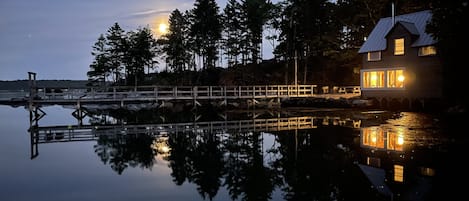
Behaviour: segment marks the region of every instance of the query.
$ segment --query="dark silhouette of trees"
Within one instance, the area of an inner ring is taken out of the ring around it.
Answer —
[[[177,9],[170,14],[169,19],[169,33],[164,35],[160,41],[163,46],[163,50],[167,55],[166,61],[168,65],[174,72],[179,73],[189,70],[191,60],[191,56],[189,46],[188,30],[189,26],[188,25],[187,16],[185,16]]]
[[[245,25],[246,39],[248,43],[247,48],[248,46],[248,50],[250,57],[250,62],[257,64],[263,58],[261,53],[262,49],[262,39],[264,28],[264,26],[268,20],[269,16],[269,11],[271,7],[269,3],[265,0],[242,0],[242,12],[245,13],[245,18],[243,21]]]
[[[213,68],[216,66],[218,45],[221,35],[222,26],[220,21],[221,17],[218,10],[219,8],[215,0],[195,0],[194,7],[191,11],[191,19],[190,36],[192,37],[194,46],[193,47],[196,53],[201,57],[202,61],[201,67],[202,69]]]
[[[222,45],[224,52],[227,57],[227,62],[228,68],[238,64],[239,58],[242,52],[242,42],[244,33],[243,28],[243,18],[244,14],[241,9],[241,4],[236,0],[229,0],[225,8],[224,7],[224,12],[222,16],[223,28],[223,41]]]
[[[124,53],[124,62],[126,65],[127,74],[126,79],[128,86],[133,82],[136,87],[139,80],[144,80],[145,68],[147,66],[148,72],[156,66],[157,61],[153,59],[157,56],[157,43],[148,27],[139,28],[136,32],[128,32],[127,37],[126,43],[128,47]]]
[[[113,79],[114,83],[115,83],[121,79],[123,68],[124,70],[124,62],[123,62],[125,54],[128,49],[128,46],[124,30],[120,26],[116,21],[113,26],[109,28],[106,34],[107,44],[107,49],[110,66],[110,70],[112,75],[113,75]]]
[[[444,84],[443,88],[445,97],[453,103],[449,104],[464,104],[467,108],[468,98],[465,94],[461,95],[461,82],[466,79],[463,69],[466,56],[463,48],[468,46],[469,42],[468,36],[469,32],[466,28],[469,24],[467,20],[469,15],[469,6],[467,1],[461,0],[448,1],[440,0],[432,0],[431,3],[433,7],[433,17],[431,23],[427,25],[427,32],[428,32],[438,39],[437,49],[443,60],[443,74]]]
[[[435,18],[428,30],[441,40],[439,48],[448,66],[459,66],[452,62],[464,56],[455,56],[452,52],[458,42],[464,41],[463,32],[457,28],[465,25],[461,20],[467,8],[464,1],[446,2],[438,0],[339,0],[334,2],[326,0],[284,0],[274,4],[267,0],[229,0],[221,14],[215,0],[196,0],[193,8],[183,12],[176,9],[171,13],[169,21],[169,33],[158,39],[157,46],[148,28],[142,28],[127,33],[116,23],[109,28],[103,39],[99,37],[92,51],[93,59],[88,75],[91,83],[100,80],[110,80],[117,84],[135,85],[139,83],[183,85],[190,84],[209,84],[214,85],[226,83],[253,84],[264,83],[264,74],[281,74],[284,80],[272,79],[270,84],[293,84],[294,68],[300,84],[341,85],[358,85],[361,56],[356,53],[380,18],[391,16],[393,2],[396,15],[428,9],[434,9]],[[262,47],[263,36],[274,49],[275,60],[263,62]],[[153,59],[164,54],[169,71],[153,74],[149,73],[156,65]],[[228,80],[237,77],[245,77],[248,75],[254,79],[240,81]],[[448,77],[456,77],[455,71],[450,70],[444,74]],[[258,70],[266,65],[272,66],[272,71]],[[449,84],[445,87],[452,90],[457,84]],[[227,69],[214,68],[221,64],[226,65]],[[243,75],[227,75],[239,72]],[[447,18],[454,19],[448,23]]]
[[[94,60],[90,66],[90,70],[86,73],[89,79],[93,86],[97,84],[101,85],[105,85],[106,79],[110,72],[109,59],[106,49],[106,38],[101,34],[98,39],[96,43],[93,45],[91,54],[94,56]]]
[[[104,164],[109,164],[113,170],[117,172],[119,175],[122,174],[125,169],[129,167],[139,167],[143,169],[151,169],[155,162],[156,150],[151,147],[154,139],[151,135],[142,134],[140,135],[103,135],[98,139],[97,143],[94,147],[95,151],[100,158]]]

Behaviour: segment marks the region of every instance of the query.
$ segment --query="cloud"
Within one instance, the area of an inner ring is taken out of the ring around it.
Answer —
[[[147,10],[134,12],[127,16],[129,18],[145,18],[150,17],[155,15],[159,15],[163,14],[168,15],[173,11],[169,10],[159,10],[149,9],[151,10]]]

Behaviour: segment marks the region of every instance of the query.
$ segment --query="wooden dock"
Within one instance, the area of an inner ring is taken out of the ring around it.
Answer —
[[[148,102],[171,101],[176,100],[189,101],[199,105],[201,101],[208,100],[218,100],[226,103],[231,100],[249,100],[253,102],[262,99],[269,99],[279,101],[283,99],[296,98],[331,98],[335,99],[342,98],[348,98],[360,96],[360,91],[349,92],[345,91],[338,93],[331,92],[326,93],[318,92],[317,85],[255,85],[253,86],[150,86],[128,87],[89,88],[83,89],[73,89],[61,88],[53,89],[35,88],[32,94],[35,98],[23,101],[31,101],[35,104],[57,104],[61,105],[80,104],[102,104],[117,103],[122,105],[128,103]]]

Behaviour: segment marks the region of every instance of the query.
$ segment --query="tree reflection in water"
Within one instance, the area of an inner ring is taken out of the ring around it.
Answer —
[[[367,195],[373,195],[365,180],[361,179],[360,172],[354,164],[353,159],[355,153],[350,151],[350,147],[343,147],[344,143],[347,146],[352,144],[353,140],[353,132],[350,128],[338,127],[328,127],[327,130],[323,128],[319,128],[302,132],[291,131],[287,134],[278,135],[278,140],[280,145],[279,149],[281,157],[274,162],[275,169],[279,170],[277,174],[282,176],[283,183],[282,188],[285,200],[372,200],[377,200],[377,197],[367,197]],[[357,189],[368,191],[368,193],[358,193]]]
[[[351,132],[346,128],[337,127],[333,135],[328,135],[319,128],[315,130],[297,131],[287,131],[275,134],[275,146],[265,148],[263,140],[264,133],[258,132],[237,133],[233,134],[224,133],[192,132],[181,132],[168,135],[167,144],[170,148],[170,152],[164,159],[169,161],[169,165],[172,170],[171,175],[175,184],[181,185],[187,182],[196,184],[198,192],[203,199],[213,199],[222,186],[226,187],[232,200],[270,200],[274,191],[278,188],[283,192],[285,200],[322,200],[331,198],[340,199],[353,197],[359,199],[371,199],[362,194],[357,194],[352,186],[366,186],[366,180],[357,180],[355,176],[359,173],[357,167],[353,165],[354,152],[346,152],[342,149],[337,148],[336,144],[351,144],[352,138],[337,137]],[[128,167],[137,167],[151,169],[155,162],[155,158],[158,153],[157,148],[152,145],[159,139],[146,134],[100,136],[95,151],[105,164],[109,164],[113,170],[120,174]]]
[[[188,130],[168,131],[163,139],[160,134],[150,133],[118,135],[100,135],[95,151],[105,164],[110,164],[111,168],[119,174],[129,167],[152,168],[157,154],[162,154],[172,171],[171,175],[176,186],[186,183],[196,184],[198,192],[203,199],[213,200],[221,189],[225,187],[232,200],[269,200],[273,199],[292,200],[390,200],[389,195],[373,183],[369,170],[378,170],[383,172],[381,184],[387,183],[392,194],[403,198],[404,193],[410,196],[416,193],[412,190],[404,190],[421,187],[413,181],[430,181],[435,174],[418,174],[415,170],[434,172],[432,161],[442,158],[432,152],[440,153],[441,148],[430,149],[426,147],[425,139],[434,139],[426,134],[413,133],[411,138],[392,137],[403,127],[390,125],[382,128],[387,131],[387,150],[380,146],[369,146],[366,135],[368,127],[358,129],[353,127],[335,126],[320,120],[313,129],[295,129],[265,133],[258,131],[248,131],[199,129],[195,126]],[[401,167],[401,180],[392,179],[396,174],[396,167]],[[162,143],[170,148],[160,150],[154,143]],[[403,144],[406,139],[406,149],[397,148],[394,142]],[[418,140],[413,146],[411,139]],[[370,167],[362,170],[363,165]],[[432,146],[438,145],[432,140]],[[440,142],[445,142],[444,137]],[[420,190],[419,192],[431,192]]]
[[[170,165],[173,171],[172,175],[176,184],[181,185],[186,181],[197,184],[199,193],[204,198],[213,199],[216,195],[224,180],[223,186],[227,188],[231,197],[235,200],[242,196],[244,200],[269,200],[274,187],[272,180],[273,177],[272,170],[264,166],[261,147],[262,139],[260,133],[221,134],[203,133],[199,134],[189,133],[179,133],[170,138],[169,143],[171,147],[172,151],[169,157]],[[226,140],[221,139],[226,136]]]
[[[94,149],[97,154],[101,159],[104,164],[110,164],[111,168],[119,174],[122,174],[124,170],[128,167],[138,167],[150,169],[152,168],[155,162],[155,158],[157,152],[152,146],[154,139],[152,136],[143,134],[133,134],[131,135],[104,135],[100,136]]]

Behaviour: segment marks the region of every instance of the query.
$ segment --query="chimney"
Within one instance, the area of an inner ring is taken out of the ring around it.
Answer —
[[[392,26],[394,26],[395,22],[395,9],[394,2],[392,2]]]

